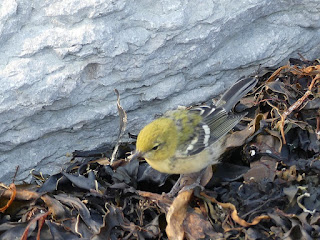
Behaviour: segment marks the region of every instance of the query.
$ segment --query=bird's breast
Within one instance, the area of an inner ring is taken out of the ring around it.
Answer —
[[[214,162],[211,155],[210,157],[210,152],[206,149],[201,152],[197,154],[191,156],[183,157],[171,157],[171,158],[159,161],[160,160],[152,160],[146,159],[146,160],[150,165],[153,168],[160,172],[172,174],[186,174],[200,171],[209,165],[214,163]]]

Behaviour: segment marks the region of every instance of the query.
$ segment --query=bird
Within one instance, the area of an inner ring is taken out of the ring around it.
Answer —
[[[252,89],[257,84],[257,77],[248,77],[238,81],[227,90],[215,104],[199,106],[188,109],[182,109],[170,110],[160,117],[148,124],[139,132],[136,143],[136,149],[131,159],[139,157],[143,157],[151,167],[160,172],[171,174],[180,174],[180,178],[170,192],[170,196],[174,195],[182,189],[180,181],[185,176],[199,175],[196,182],[199,183],[201,174],[208,166],[216,164],[221,161],[221,157],[226,150],[226,141],[231,134],[230,132],[241,120],[247,113],[236,114],[231,111],[238,101]]]

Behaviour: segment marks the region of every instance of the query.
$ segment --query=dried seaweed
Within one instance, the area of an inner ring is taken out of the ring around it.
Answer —
[[[33,171],[35,184],[27,186],[16,186],[13,182],[10,186],[0,185],[0,239],[185,239],[320,239],[320,193],[319,184],[320,164],[319,148],[320,130],[320,79],[320,66],[318,61],[290,59],[288,64],[275,70],[269,68],[261,69],[258,74],[259,83],[254,90],[240,101],[234,110],[240,112],[248,112],[247,116],[236,128],[227,143],[229,148],[222,163],[213,167],[213,176],[203,190],[196,189],[182,192],[175,198],[170,198],[162,192],[169,192],[178,176],[160,173],[153,169],[144,161],[127,161],[127,156],[134,148],[134,143],[119,143],[126,124],[126,114],[120,104],[119,92],[117,104],[120,116],[120,129],[116,148],[109,145],[90,151],[75,151],[69,168],[49,177]],[[112,156],[118,156],[113,163]]]

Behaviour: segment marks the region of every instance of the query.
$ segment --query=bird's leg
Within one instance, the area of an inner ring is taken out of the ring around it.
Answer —
[[[182,181],[184,177],[183,175],[185,174],[181,174],[176,182],[170,191],[167,195],[171,198],[175,196],[181,189],[180,185],[182,185]]]
[[[184,184],[184,186],[181,186],[180,191],[181,192],[191,190],[197,187],[200,187],[202,191],[204,188],[204,187],[201,183],[201,181],[205,171],[205,169],[202,170],[198,172],[189,174],[190,181],[192,178],[192,183],[190,184]]]
[[[208,182],[211,178],[212,174],[211,166],[208,167],[198,172],[186,174],[181,174],[179,178],[168,194],[169,197],[174,197],[178,192],[182,191],[186,191],[192,189],[199,186],[200,186],[202,190],[204,187]]]

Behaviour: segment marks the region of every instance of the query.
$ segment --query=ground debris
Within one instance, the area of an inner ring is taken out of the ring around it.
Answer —
[[[162,192],[169,192],[178,176],[163,174],[154,170],[145,162],[136,160],[127,161],[128,154],[134,149],[134,143],[119,143],[127,121],[127,115],[120,104],[119,92],[117,104],[120,116],[120,128],[116,150],[108,145],[92,151],[75,151],[69,168],[51,176],[45,176],[40,173],[32,172],[35,182],[30,185],[0,185],[0,239],[194,239],[320,239],[320,191],[319,184],[320,164],[319,148],[320,130],[320,65],[318,61],[290,59],[287,65],[274,70],[268,68],[260,69],[258,74],[259,82],[253,91],[243,98],[235,108],[236,112],[247,112],[245,119],[237,126],[227,143],[231,151],[226,152],[224,160],[221,164],[213,167],[213,176],[203,190],[198,189],[181,192],[174,200]]]

